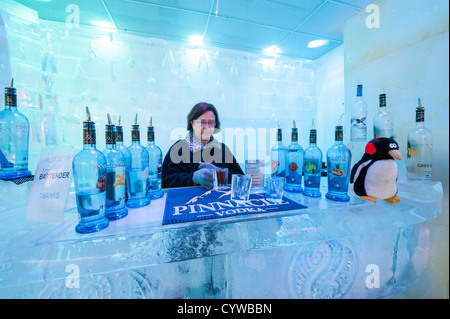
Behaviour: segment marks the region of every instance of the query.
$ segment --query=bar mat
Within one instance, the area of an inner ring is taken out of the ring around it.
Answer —
[[[208,190],[202,187],[190,187],[192,188],[169,189],[167,193],[163,221],[162,225],[212,219],[229,217],[238,215],[251,214],[256,214],[294,210],[307,208],[307,207],[284,197],[281,203],[272,203],[267,200],[264,193],[251,194],[248,202],[239,204],[230,199],[231,195],[231,188],[225,189],[224,191]]]
[[[34,179],[34,175],[31,175],[31,176],[19,178],[9,180],[1,179],[0,180],[8,182],[12,182],[16,184],[17,185],[19,185],[26,182],[33,181]]]

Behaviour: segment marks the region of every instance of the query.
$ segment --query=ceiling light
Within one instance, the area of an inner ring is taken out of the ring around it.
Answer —
[[[271,45],[263,50],[263,52],[264,54],[269,56],[278,57],[282,51],[281,50],[281,49],[274,45]]]
[[[191,35],[189,38],[189,43],[193,44],[191,45],[195,45],[199,46],[203,44],[203,36],[201,35]]]
[[[93,25],[100,28],[109,29],[115,29],[115,27],[112,23],[105,21],[93,21],[92,24]]]
[[[330,42],[327,40],[312,40],[314,41],[310,41],[307,46],[309,48],[315,48],[323,46],[328,44]]]

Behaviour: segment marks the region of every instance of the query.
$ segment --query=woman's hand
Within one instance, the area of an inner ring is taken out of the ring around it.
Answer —
[[[212,188],[214,183],[213,170],[209,168],[204,167],[194,172],[193,177],[193,182],[199,184],[204,187],[208,189]]]

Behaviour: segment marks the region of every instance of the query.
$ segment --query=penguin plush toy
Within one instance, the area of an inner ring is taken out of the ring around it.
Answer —
[[[398,176],[398,167],[395,161],[402,159],[397,142],[392,138],[379,137],[372,140],[366,145],[365,153],[360,161],[353,166],[350,178],[350,183],[354,183],[354,192],[363,199],[376,203],[378,199],[394,204],[400,202],[400,197],[396,195],[398,191],[396,183]]]

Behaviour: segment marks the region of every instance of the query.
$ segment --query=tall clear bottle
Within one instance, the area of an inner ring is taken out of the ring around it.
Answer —
[[[271,174],[273,176],[278,176],[285,177],[286,163],[287,149],[282,143],[282,130],[278,122],[277,142],[271,149],[271,169],[272,167]]]
[[[125,173],[126,169],[125,156],[121,151],[115,148],[115,126],[111,123],[111,119],[108,113],[108,123],[105,127],[105,135],[106,147],[103,153],[107,160],[107,170],[106,193],[106,217],[110,220],[116,220],[125,217],[128,213],[125,203]]]
[[[104,229],[109,225],[109,221],[105,214],[106,208],[106,189],[107,161],[103,153],[96,149],[96,137],[95,124],[91,119],[88,107],[86,107],[87,119],[83,124],[83,148],[74,158],[72,163],[77,207],[79,218],[79,222],[75,229],[78,233],[89,233],[98,231]]]
[[[416,109],[416,126],[413,130],[409,132],[407,139],[407,157],[406,162],[407,176],[409,179],[420,180],[431,180],[432,174],[432,157],[433,139],[432,132],[424,126],[425,116],[425,110],[421,103],[420,97],[418,100],[418,106]]]
[[[149,156],[147,151],[140,143],[140,135],[139,126],[137,123],[137,113],[135,119],[135,123],[132,127],[131,135],[132,139],[132,144],[127,148],[125,157],[126,159],[126,179],[128,199],[126,205],[131,208],[136,208],[145,206],[149,204],[152,200],[147,196],[148,190],[149,162]]]
[[[317,146],[317,131],[314,127],[314,121],[313,123],[313,127],[310,131],[310,142],[309,147],[304,150],[304,188],[303,195],[311,197],[321,197],[320,186],[321,177],[322,157],[323,155],[321,150]]]
[[[9,87],[5,87],[5,107],[0,113],[0,179],[7,180],[29,177],[31,173],[28,169],[28,157],[29,135],[29,121],[22,113],[17,110],[17,99],[16,90],[13,86],[13,79],[12,78]]]
[[[365,148],[367,141],[367,126],[366,122],[367,116],[367,105],[363,98],[363,86],[360,82],[357,86],[356,102],[354,104],[352,108],[351,122],[350,133],[350,141],[352,145],[352,153],[354,160],[359,160],[365,152]]]
[[[335,132],[335,144],[329,148],[327,152],[327,168],[328,190],[326,194],[326,198],[331,200],[343,202],[351,200],[348,194],[349,177],[351,168],[351,154],[348,148],[343,143],[343,126],[337,125]]]
[[[150,121],[149,126],[147,130],[147,136],[148,144],[146,148],[149,154],[149,167],[148,190],[148,196],[152,199],[156,199],[161,198],[164,194],[162,190],[162,163],[163,159],[161,150],[155,143],[154,128],[152,124],[152,117],[150,117]]]
[[[298,143],[298,131],[295,124],[295,121],[293,121],[293,126],[291,136],[291,144],[287,147],[286,166],[287,164],[284,190],[289,192],[300,193],[303,191],[302,186],[302,177],[303,169],[304,153],[303,149]]]
[[[386,95],[387,94],[383,93],[379,95],[379,112],[374,116],[373,126],[374,138],[385,137],[390,138],[394,136],[393,123],[393,116],[387,112],[386,103]]]

